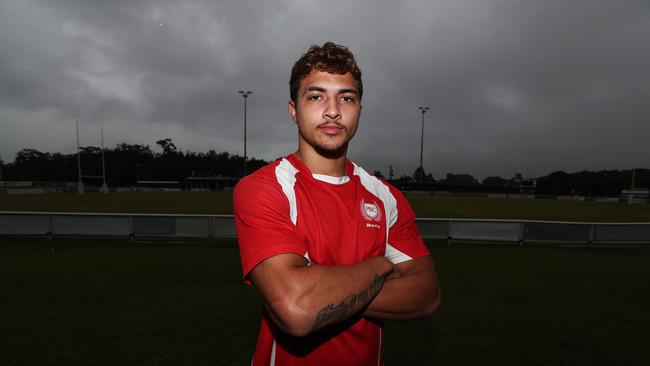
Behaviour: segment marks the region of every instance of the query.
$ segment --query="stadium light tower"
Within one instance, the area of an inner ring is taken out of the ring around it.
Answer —
[[[424,116],[427,110],[429,110],[429,107],[420,106],[417,108],[421,111],[422,115],[421,126],[421,141],[420,158],[419,167],[422,174],[424,173],[423,166],[423,143],[424,123]]]
[[[239,90],[238,93],[241,94],[244,99],[244,164],[243,175],[245,176],[247,172],[247,152],[246,133],[247,127],[246,129],[247,119],[247,99],[250,94],[252,94],[252,91],[246,90],[247,91]]]
[[[104,139],[103,128],[101,128],[101,148],[102,168],[102,186],[100,191],[105,194],[108,193],[108,189],[106,181],[105,157],[104,150]]]
[[[76,121],[76,134],[77,156],[78,176],[77,193],[80,194],[84,194],[84,188],[82,180],[81,165],[80,153],[79,140],[79,133],[78,118]]]

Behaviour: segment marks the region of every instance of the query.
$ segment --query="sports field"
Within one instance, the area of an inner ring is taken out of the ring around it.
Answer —
[[[447,218],[516,219],[603,222],[650,222],[650,204],[635,204],[603,203],[580,201],[567,201],[515,198],[491,198],[472,196],[407,196],[418,217]],[[144,213],[195,214],[232,214],[232,192],[127,192],[105,194],[91,193],[83,195],[71,194],[22,195],[0,196],[0,211],[41,211],[86,212]]]
[[[30,239],[0,238],[0,365],[181,365],[249,365],[262,305],[256,293],[242,282],[236,242],[231,241],[183,243],[87,239]],[[650,248],[568,248],[498,245],[431,246],[439,275],[444,299],[441,309],[432,317],[424,320],[386,323],[386,365],[650,365],[650,295]],[[414,197],[409,197],[419,217],[454,217],[540,219],[583,221],[650,221],[650,206],[604,203],[468,197]],[[232,212],[230,193],[178,193],[143,193],[19,196],[0,196],[0,210],[227,214]]]
[[[237,248],[234,242],[183,244],[85,240],[49,241],[48,240],[0,239],[0,287],[2,294],[0,305],[0,365],[248,365],[254,344],[261,308],[260,299],[241,280]],[[615,249],[491,246],[431,246],[442,285],[443,305],[434,317],[418,321],[386,323],[386,365],[646,365],[650,363],[650,316],[650,249]]]

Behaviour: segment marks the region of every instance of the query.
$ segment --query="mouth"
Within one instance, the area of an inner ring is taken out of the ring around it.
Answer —
[[[322,131],[326,134],[331,135],[337,134],[343,131],[344,127],[340,125],[335,123],[328,122],[318,126],[318,129]]]

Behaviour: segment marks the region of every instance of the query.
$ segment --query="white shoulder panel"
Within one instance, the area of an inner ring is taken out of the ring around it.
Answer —
[[[293,224],[295,225],[297,221],[297,202],[294,187],[296,180],[295,176],[298,171],[288,160],[283,158],[281,162],[276,166],[275,171],[276,178],[281,187],[283,192],[288,200],[290,209],[290,217]]]
[[[354,175],[359,176],[360,181],[364,188],[379,198],[382,202],[384,206],[387,222],[387,229],[391,227],[396,221],[398,216],[397,207],[397,202],[387,186],[378,179],[368,173],[362,168],[353,163],[354,167]]]
[[[375,177],[366,172],[365,170],[353,163],[354,167],[354,175],[359,176],[360,181],[364,188],[376,196],[382,201],[386,215],[386,241],[388,240],[390,228],[394,225],[398,218],[397,201],[396,199],[385,184]],[[412,259],[411,257],[393,247],[387,241],[386,246],[385,257],[395,264],[403,262]]]

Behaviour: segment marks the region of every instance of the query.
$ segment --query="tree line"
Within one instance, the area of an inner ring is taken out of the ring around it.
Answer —
[[[105,148],[103,152],[105,161],[106,181],[109,186],[134,186],[137,181],[148,180],[171,181],[180,181],[190,176],[215,176],[238,177],[243,174],[244,158],[238,155],[211,150],[206,153],[179,150],[170,138],[158,140],[156,144],[160,146],[161,152],[154,152],[149,145],[123,143],[119,143],[113,148]],[[78,168],[77,153],[67,154],[43,152],[28,147],[17,152],[13,162],[3,165],[3,180],[38,181],[59,181],[76,182],[78,178]],[[84,183],[99,186],[102,182],[102,148],[84,145],[80,150],[81,169]],[[267,164],[265,160],[247,159],[247,171],[252,172]]]
[[[423,175],[417,171],[413,176],[403,176],[392,181],[398,188],[406,190],[416,189],[425,190],[438,190],[480,192],[518,193],[560,196],[615,197],[620,196],[622,191],[633,187],[637,189],[650,187],[650,169],[635,169],[633,170],[617,170],[583,171],[569,173],[562,171],[555,171],[547,175],[535,178],[524,178],[521,173],[517,173],[511,178],[504,178],[496,176],[488,176],[480,182],[469,174],[447,174],[445,178],[434,180],[431,174]]]
[[[392,180],[392,168],[389,178],[399,188],[407,190],[419,189],[430,190],[505,192],[518,193],[523,192],[552,195],[619,196],[622,190],[634,187],[650,187],[650,169],[586,171],[571,173],[558,171],[533,179],[526,179],[518,172],[511,178],[503,178],[496,176],[487,177],[480,182],[469,174],[447,174],[444,178],[436,179],[419,168],[410,176],[406,175]],[[109,186],[134,186],[138,180],[181,181],[190,176],[208,176],[241,177],[244,173],[244,156],[211,150],[206,153],[179,150],[170,138],[155,141],[161,152],[154,152],[149,145],[139,144],[119,143],[113,148],[105,148],[103,152],[105,160],[106,181]],[[0,164],[0,180],[74,182],[78,180],[78,167],[77,154],[50,153],[28,148],[18,151],[13,161],[7,164]],[[102,181],[102,148],[91,146],[79,147],[83,182],[89,185],[100,185]],[[246,160],[246,172],[250,173],[267,164],[265,160],[253,159]],[[380,170],[373,173],[384,178]]]

